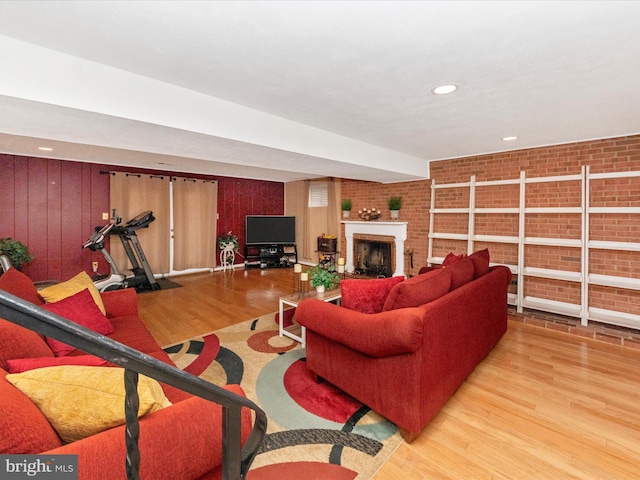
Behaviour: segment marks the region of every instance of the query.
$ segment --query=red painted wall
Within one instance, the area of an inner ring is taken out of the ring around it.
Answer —
[[[146,170],[117,168],[113,166],[0,154],[0,238],[11,237],[23,242],[36,258],[33,263],[22,270],[35,281],[46,280],[65,280],[84,270],[91,273],[91,261],[100,261],[100,271],[108,271],[108,267],[101,254],[82,249],[82,245],[96,226],[106,223],[102,218],[102,212],[109,212],[110,199],[109,194],[110,176],[100,172],[119,170],[166,174],[218,180],[218,233],[231,230],[239,236],[242,249],[244,245],[245,216],[253,214],[280,215],[284,213],[284,183],[223,177],[190,175]]]

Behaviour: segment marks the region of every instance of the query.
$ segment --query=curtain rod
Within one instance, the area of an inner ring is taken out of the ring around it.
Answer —
[[[217,183],[217,180],[210,180],[195,178],[178,177],[174,176],[169,176],[170,181],[176,181],[180,179],[184,181],[193,181],[194,183],[198,181],[202,181],[204,183]],[[123,173],[127,176],[135,176],[140,177],[143,175],[148,175],[145,173],[138,173],[115,171],[104,171],[100,170],[99,174],[104,175],[112,175],[114,176],[118,173]],[[161,175],[147,174],[152,178],[164,179],[165,175]]]

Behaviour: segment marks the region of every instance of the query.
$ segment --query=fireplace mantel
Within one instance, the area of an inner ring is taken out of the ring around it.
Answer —
[[[408,222],[389,222],[367,221],[341,221],[345,226],[346,252],[346,271],[350,273],[354,272],[354,247],[353,238],[354,234],[392,236],[395,240],[395,269],[394,276],[405,275],[404,270],[404,243],[407,237],[407,226]]]

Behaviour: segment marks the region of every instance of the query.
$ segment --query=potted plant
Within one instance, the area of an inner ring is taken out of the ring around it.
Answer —
[[[348,219],[350,215],[350,212],[352,208],[352,200],[350,199],[342,199],[341,201],[341,205],[343,217],[343,219]]]
[[[402,203],[402,197],[397,196],[393,196],[388,199],[388,206],[390,211],[391,217],[393,220],[397,220],[399,215],[399,210],[401,209]]]
[[[29,254],[28,248],[22,242],[9,238],[0,238],[0,253],[8,256],[11,262],[12,266],[18,270],[20,270],[22,266],[31,262],[35,257]]]
[[[220,262],[223,267],[224,268],[233,266],[235,259],[235,254],[239,248],[239,241],[237,236],[230,231],[225,234],[218,237],[217,242],[218,246],[221,251],[220,256]]]
[[[320,265],[317,265],[308,270],[310,285],[316,288],[317,292],[321,293],[327,290],[331,290],[337,287],[340,282],[340,277],[333,267],[324,268]]]

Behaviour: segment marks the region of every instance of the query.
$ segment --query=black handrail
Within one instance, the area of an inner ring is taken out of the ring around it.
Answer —
[[[265,437],[267,422],[266,413],[252,401],[199,378],[121,343],[99,334],[2,290],[0,290],[0,317],[34,331],[42,335],[56,339],[83,351],[97,356],[125,368],[125,381],[137,382],[137,372],[177,388],[221,405],[223,409],[222,426],[223,453],[222,458],[222,472],[224,480],[245,479],[248,471]],[[253,410],[255,414],[252,430],[243,447],[241,443],[241,411],[243,407]],[[131,428],[137,430],[137,407],[134,422]],[[137,478],[137,466],[133,465],[136,472],[132,474],[132,478]],[[127,464],[131,461],[127,452]],[[126,430],[130,430],[129,421]]]

